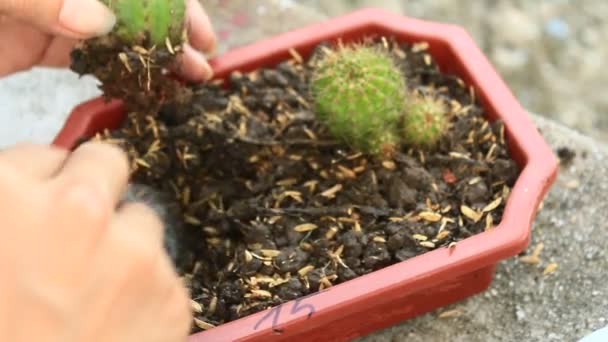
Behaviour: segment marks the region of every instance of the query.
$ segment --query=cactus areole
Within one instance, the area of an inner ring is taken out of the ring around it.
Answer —
[[[72,51],[72,62],[71,69],[82,76],[88,74],[95,76],[101,83],[100,88],[106,98],[117,98],[123,100],[128,107],[146,113],[152,113],[168,102],[184,102],[189,98],[188,93],[177,80],[167,77],[168,70],[175,65],[176,59],[181,52],[181,47],[188,37],[185,33],[185,0],[102,0],[117,15],[117,24],[108,35],[84,41],[81,45]]]

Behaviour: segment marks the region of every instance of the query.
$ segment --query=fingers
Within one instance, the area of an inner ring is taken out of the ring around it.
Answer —
[[[19,71],[25,70],[38,63],[45,50],[49,46],[50,36],[45,34],[34,28],[22,22],[12,19],[7,19],[0,26],[0,52],[2,60],[0,64],[0,77]],[[4,1],[0,0],[0,6]]]
[[[183,53],[179,58],[177,62],[176,72],[183,78],[193,82],[207,81],[213,77],[213,71],[206,58],[201,52],[208,53],[213,53],[217,45],[217,39],[208,16],[205,12],[199,0],[186,0],[186,26],[188,31],[189,43],[183,45]]]
[[[121,271],[127,277],[120,288],[121,307],[115,308],[118,312],[130,311],[134,308],[155,315],[164,322],[174,324],[178,322],[167,322],[167,311],[176,304],[168,301],[175,298],[176,285],[181,285],[172,265],[163,247],[163,238],[164,230],[163,223],[153,210],[144,204],[135,202],[124,204],[113,218],[108,235],[106,251],[112,251],[112,255],[121,260]],[[153,331],[155,330],[143,321],[139,322],[132,316],[130,323],[136,326],[140,323]],[[168,332],[163,332],[167,327],[157,327],[159,330],[149,336],[162,336]],[[153,318],[145,314],[141,317]]]
[[[76,40],[59,36],[54,36],[50,41],[47,48],[41,58],[37,64],[41,66],[52,67],[66,67],[70,65],[71,61],[70,53],[76,44],[77,42]]]
[[[35,25],[47,31],[63,35],[70,38],[81,39],[102,35],[109,33],[116,23],[116,17],[112,11],[98,0],[48,0],[44,1],[34,0],[12,0],[10,1],[0,1],[0,13],[6,16],[18,18]],[[207,53],[213,52],[217,43],[210,20],[198,0],[185,0],[187,8],[187,18],[191,42],[193,47]]]
[[[90,268],[95,274],[90,283],[88,294],[92,305],[85,323],[88,327],[77,340],[87,341],[91,340],[110,341],[135,341],[139,340],[152,341],[173,341],[173,339],[161,339],[176,329],[174,322],[168,322],[166,313],[168,301],[177,282],[177,278],[166,259],[162,245],[163,226],[156,214],[148,207],[140,203],[129,203],[120,207],[112,218],[97,250],[97,254]]]
[[[69,52],[73,47],[76,40],[104,34],[110,31],[115,24],[116,18],[109,9],[97,0],[49,0],[45,1],[27,0],[0,1],[0,11],[4,17],[8,17],[0,28],[0,51],[5,51],[4,61],[0,65],[0,77],[19,71],[29,69],[32,65],[55,66],[67,66],[70,62]],[[213,77],[213,71],[202,52],[213,53],[217,45],[217,39],[208,16],[198,0],[185,0],[187,8],[186,24],[189,32],[189,43],[184,45],[184,53],[179,58],[175,70],[182,78],[195,82],[206,81]],[[32,24],[42,29],[42,32],[30,26]],[[43,32],[59,34],[58,38]]]
[[[0,160],[11,165],[20,172],[27,175],[40,180],[44,180],[53,177],[63,164],[68,155],[68,151],[51,146],[31,143],[21,143],[7,149],[0,151]]]
[[[67,237],[78,242],[64,252],[74,256],[85,255],[96,249],[99,244],[99,238],[105,234],[112,219],[118,203],[127,184],[129,176],[129,169],[127,157],[119,148],[108,144],[96,143],[85,143],[69,155],[55,177],[49,180],[45,185],[54,201],[48,205],[51,209],[49,220],[54,224],[54,236],[62,238]]]
[[[97,0],[48,0],[44,1],[36,0],[11,0],[7,1],[0,1],[0,12],[10,17],[15,17],[34,25],[49,33],[54,33],[63,35],[71,38],[82,39],[105,34],[110,31],[116,22],[116,18],[110,9]]]
[[[187,10],[186,24],[188,28],[190,43],[194,48],[209,54],[213,53],[215,51],[217,44],[217,39],[212,27],[212,25],[208,16],[204,10],[199,0],[187,0],[186,6]]]
[[[69,156],[60,172],[54,180],[61,187],[69,187],[75,184],[85,184],[88,186],[94,186],[101,195],[105,195],[108,200],[112,201],[114,205],[118,203],[127,185],[129,177],[129,168],[128,159],[125,153],[117,147],[107,144],[93,142],[89,142],[82,145],[78,148]]]
[[[213,74],[213,71],[206,59],[201,53],[192,48],[189,44],[185,44],[183,50],[183,54],[179,55],[177,59],[177,73],[182,77],[192,82],[206,81],[212,78]]]
[[[162,248],[164,229],[163,223],[155,211],[143,203],[135,202],[129,202],[122,205],[114,216],[112,224],[120,229],[126,229],[131,231],[128,233],[136,234],[139,236],[136,241],[147,248]]]
[[[0,78],[12,73],[26,70],[36,65],[52,67],[67,67],[70,63],[70,52],[78,40],[58,36],[52,36],[41,31],[24,22],[13,19],[6,19],[0,26],[0,53],[2,56],[2,63],[0,63]]]
[[[171,331],[159,331],[151,336],[162,336],[162,334],[167,334],[171,341],[187,341],[193,318],[193,314],[190,302],[190,295],[183,282],[178,279],[176,275],[172,275],[174,285],[172,289],[164,299],[164,301],[160,303],[159,311],[163,311],[163,321],[167,323],[167,326],[171,327]],[[170,270],[172,266],[167,264],[162,268],[165,270]]]

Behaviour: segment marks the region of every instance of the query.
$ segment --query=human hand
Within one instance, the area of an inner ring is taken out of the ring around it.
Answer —
[[[66,67],[70,62],[70,51],[79,39],[84,39],[106,34],[112,29],[116,21],[114,14],[98,0],[0,0],[0,77],[36,66]],[[212,76],[212,70],[205,58],[198,50],[210,54],[216,47],[216,38],[209,19],[198,0],[185,0],[190,44],[184,45],[184,53],[180,69],[180,75],[194,81],[208,80]]]
[[[26,144],[0,151],[0,277],[0,341],[53,341],[174,342],[187,340],[192,319],[187,290],[180,281],[163,247],[162,224],[150,208],[142,204],[132,203],[116,208],[128,183],[128,164],[125,155],[113,146],[97,143],[85,143],[71,154],[61,149],[39,145]]]

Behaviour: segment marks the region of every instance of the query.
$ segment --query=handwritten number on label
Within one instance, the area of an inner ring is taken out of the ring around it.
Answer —
[[[315,307],[311,304],[306,304],[300,305],[300,302],[305,298],[299,298],[297,299],[296,299],[291,311],[291,315],[295,314],[300,311],[304,310],[308,310],[307,318],[310,318],[315,312]]]
[[[299,312],[303,310],[308,310],[307,319],[308,319],[316,312],[316,308],[311,304],[302,304],[302,300],[303,301],[327,290],[327,289],[311,294],[307,296],[296,299],[294,304],[289,314],[294,315]],[[277,330],[278,320],[281,315],[281,311],[283,304],[281,304],[268,311],[255,325],[253,330],[257,330],[260,326],[264,322],[272,317],[272,329],[276,331]]]
[[[278,322],[278,318],[279,318],[282,306],[282,304],[273,308],[256,323],[253,330],[257,330],[261,324],[273,315],[272,322],[272,327],[274,330]]]

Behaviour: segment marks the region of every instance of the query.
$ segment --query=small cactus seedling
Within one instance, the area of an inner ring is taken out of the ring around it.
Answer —
[[[413,96],[402,119],[402,141],[412,146],[423,148],[431,148],[435,147],[447,128],[447,111],[445,105],[439,100],[429,95],[417,96]]]
[[[95,76],[101,83],[100,87],[105,97],[122,99],[128,108],[136,108],[141,112],[154,113],[165,103],[189,98],[179,81],[167,78],[167,70],[174,66],[176,59],[181,52],[181,46],[186,42],[185,25],[185,0],[101,0],[117,15],[117,22],[112,32],[105,36],[87,40],[78,48],[72,52],[72,70],[81,75],[90,74]]]
[[[311,83],[311,89],[316,105],[316,111],[319,118],[328,128],[329,133],[362,152],[375,154],[395,145],[397,132],[395,128],[404,109],[406,89],[404,76],[388,53],[380,48],[361,44],[362,45],[341,45],[336,49],[326,49],[315,63]]]

